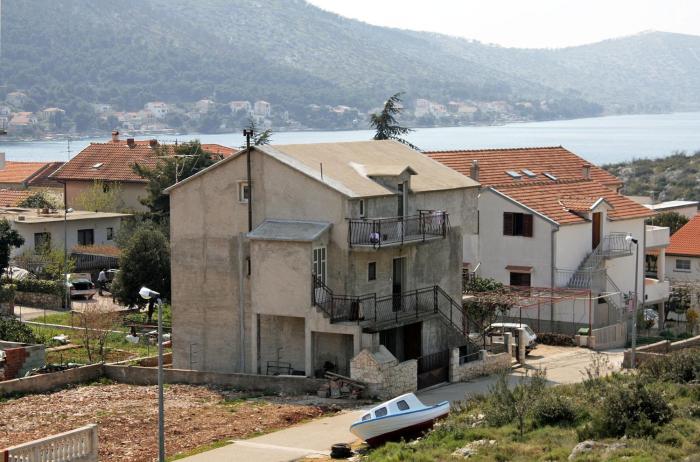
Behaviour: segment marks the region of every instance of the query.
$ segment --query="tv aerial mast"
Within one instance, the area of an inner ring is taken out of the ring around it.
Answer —
[[[2,45],[2,0],[0,0],[0,70],[2,67],[2,50],[3,52]],[[7,134],[6,121],[3,117],[0,121],[0,136],[8,135]]]

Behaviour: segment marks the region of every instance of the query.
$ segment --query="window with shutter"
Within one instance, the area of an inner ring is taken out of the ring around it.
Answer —
[[[532,237],[533,235],[533,216],[530,214],[523,214],[523,231],[522,235],[526,237]]]
[[[504,212],[503,215],[503,235],[510,236],[514,235],[513,234],[513,222],[514,214],[510,212]]]

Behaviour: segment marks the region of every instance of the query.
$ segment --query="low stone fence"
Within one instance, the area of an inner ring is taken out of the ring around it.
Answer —
[[[95,364],[52,373],[42,374],[5,381],[0,381],[0,397],[14,394],[37,393],[43,393],[58,389],[67,385],[92,381],[97,379],[103,375],[102,364]]]
[[[53,309],[58,310],[62,309],[63,305],[63,298],[61,295],[41,293],[16,291],[14,301],[15,305],[39,308]]]
[[[364,349],[350,361],[351,378],[359,381],[367,385],[365,392],[368,397],[376,397],[380,399],[389,399],[404,393],[416,391],[418,386],[417,375],[418,365],[416,360],[411,360],[399,362],[382,344],[374,351]]]
[[[11,447],[2,451],[3,461],[8,462],[43,462],[47,461],[64,462],[98,462],[98,432],[97,425],[92,424],[81,428],[27,443]]]
[[[667,355],[672,352],[690,348],[695,348],[700,347],[700,336],[696,336],[691,338],[674,342],[666,340],[643,346],[636,348],[635,357],[636,366],[638,366],[649,359]],[[623,367],[628,368],[631,366],[631,348],[624,351]]]
[[[164,372],[164,381],[169,384],[210,385],[224,386],[242,390],[257,391],[268,391],[277,393],[296,394],[315,394],[326,380],[315,379],[299,376],[274,376],[238,373],[220,373],[167,368]],[[103,366],[104,376],[117,382],[138,385],[157,385],[157,368],[135,366],[107,364]]]
[[[0,381],[14,379],[18,377],[22,377],[30,370],[43,367],[45,363],[46,354],[44,345],[32,345],[14,342],[0,341],[0,350],[4,352],[5,357],[4,362],[0,360]]]
[[[449,371],[449,380],[451,383],[471,380],[480,376],[490,375],[500,371],[505,370],[511,367],[512,359],[512,353],[508,351],[496,354],[492,354],[485,350],[478,351],[479,358],[462,364],[460,359],[459,348],[454,348],[451,352]]]

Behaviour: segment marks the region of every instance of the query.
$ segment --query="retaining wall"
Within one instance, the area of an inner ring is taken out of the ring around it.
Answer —
[[[31,345],[13,342],[0,341],[0,350],[4,351],[5,355],[5,360],[0,369],[0,380],[8,380],[23,376],[30,370],[43,367],[45,363],[46,354],[44,345]]]
[[[666,340],[643,346],[636,348],[635,357],[636,366],[637,366],[650,359],[666,355],[672,352],[690,348],[695,348],[700,347],[700,336],[696,336],[688,339],[672,342]],[[631,350],[628,349],[624,351],[623,367],[628,368],[631,366]]]
[[[459,348],[456,348],[451,351],[449,375],[450,382],[468,381],[481,376],[490,375],[510,368],[512,361],[512,352],[506,352],[495,354],[491,354],[484,350],[479,351],[479,359],[462,364],[460,364]]]
[[[39,308],[43,308],[60,310],[63,306],[63,298],[61,295],[29,292],[24,292],[16,291],[14,301],[16,305]]]
[[[0,397],[13,394],[38,393],[43,393],[63,387],[67,385],[91,381],[101,377],[103,373],[101,364],[96,364],[47,374],[43,374],[0,382]]]

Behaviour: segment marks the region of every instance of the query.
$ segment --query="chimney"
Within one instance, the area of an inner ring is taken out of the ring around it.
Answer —
[[[590,179],[591,175],[591,165],[588,163],[584,163],[582,166],[582,170],[583,176],[585,179]]]
[[[119,142],[119,132],[118,130],[114,130],[113,132],[112,130],[112,142],[117,143]]]
[[[150,141],[149,139],[149,144],[150,148],[154,149],[158,146],[158,142],[157,139],[151,139]]]
[[[470,170],[470,176],[473,180],[478,181],[479,181],[479,176],[480,168],[478,160],[477,161],[476,159],[472,161],[472,164]]]
[[[129,148],[134,148],[135,146],[135,142],[134,138],[127,138],[127,144]]]
[[[5,167],[5,154],[4,152],[0,152],[0,170],[4,169]]]

